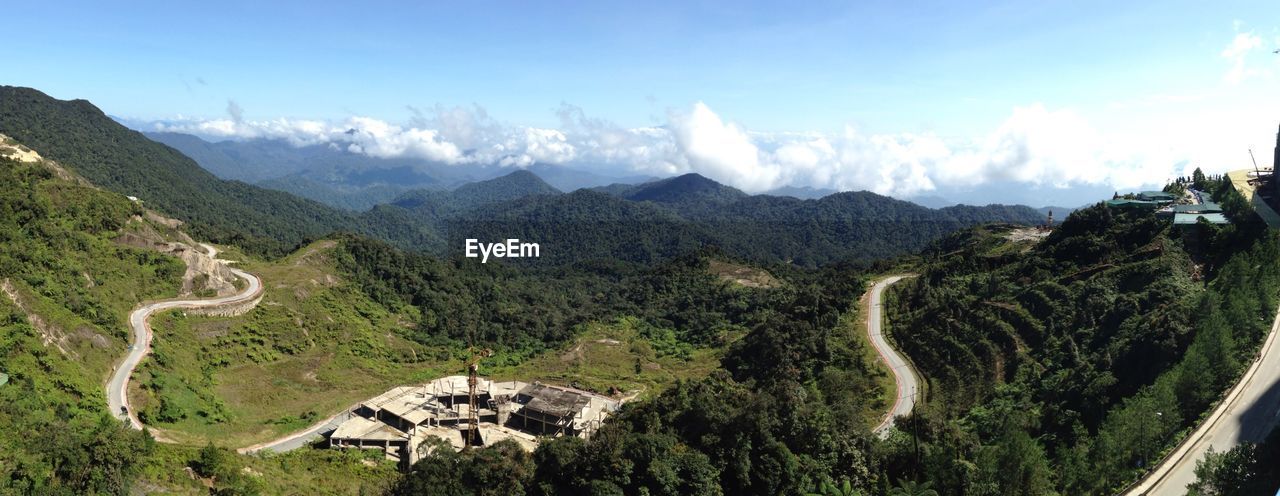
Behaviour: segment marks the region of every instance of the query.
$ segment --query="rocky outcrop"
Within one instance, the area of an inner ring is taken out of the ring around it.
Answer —
[[[147,221],[170,229],[182,224],[180,221],[165,218],[148,211],[146,220],[137,217],[129,228],[115,239],[116,243],[137,248],[157,251],[180,258],[186,266],[180,296],[189,296],[211,289],[216,296],[226,296],[237,292],[233,282],[236,278],[225,265],[215,259],[199,247],[197,243],[184,233],[176,230],[168,236],[164,235]]]
[[[182,259],[187,267],[183,280],[182,295],[189,295],[202,290],[211,289],[215,291],[217,296],[226,296],[237,292],[233,282],[236,278],[225,264],[211,257],[201,249],[175,242],[172,254]]]

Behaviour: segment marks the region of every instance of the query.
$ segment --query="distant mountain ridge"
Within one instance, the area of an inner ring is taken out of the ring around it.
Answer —
[[[434,212],[441,213],[448,211],[462,211],[483,205],[515,200],[529,196],[544,195],[557,195],[562,193],[532,172],[525,170],[517,170],[509,174],[491,179],[464,184],[451,191],[431,190],[413,190],[400,195],[389,204],[394,206],[411,209],[419,209],[430,207]]]
[[[245,181],[267,188],[288,192],[346,210],[363,211],[375,205],[389,202],[405,192],[421,189],[448,190],[469,183],[495,178],[509,173],[514,168],[488,164],[451,165],[413,157],[387,158],[373,157],[330,145],[297,146],[282,139],[229,140],[210,142],[194,135],[164,132],[145,132],[146,137],[177,149],[220,178]],[[552,164],[536,163],[526,168],[561,191],[618,183],[640,183],[655,179],[647,176],[609,176]]]
[[[956,206],[936,210],[868,192],[835,193],[814,201],[790,197],[746,194],[697,174],[688,174],[637,185],[617,185],[559,193],[526,170],[475,184],[451,192],[419,191],[404,195],[391,205],[378,207],[363,217],[368,225],[393,225],[387,231],[404,231],[406,222],[433,225],[432,236],[405,242],[421,245],[435,243],[435,251],[460,251],[463,238],[500,239],[515,237],[548,243],[550,258],[566,257],[555,262],[605,258],[642,262],[656,260],[705,245],[715,245],[743,257],[761,261],[789,260],[804,265],[817,265],[842,259],[871,258],[907,253],[959,228],[986,222],[1040,224],[1044,216],[1027,206]]]
[[[774,196],[785,196],[800,199],[818,199],[839,192],[838,190],[827,188],[816,188],[808,186],[786,186],[777,188],[764,192],[763,194]]]
[[[124,194],[142,198],[150,207],[190,223],[192,234],[212,241],[237,244],[268,253],[286,253],[306,238],[322,236],[336,230],[355,230],[353,219],[344,213],[317,202],[239,182],[219,179],[177,150],[151,140],[140,133],[127,129],[86,100],[57,100],[35,89],[0,85],[0,131],[76,172],[98,186]]]
[[[285,253],[306,240],[342,231],[374,236],[407,248],[455,258],[462,253],[461,238],[470,237],[498,240],[519,237],[546,244],[544,258],[529,263],[572,264],[590,260],[644,263],[680,255],[692,249],[715,246],[734,256],[765,263],[786,262],[810,266],[845,260],[889,257],[912,252],[957,229],[983,222],[1039,224],[1044,215],[1024,206],[958,206],[935,210],[868,192],[844,192],[806,200],[787,196],[751,195],[694,173],[633,185],[612,185],[563,193],[532,171],[498,168],[467,172],[452,171],[453,176],[496,173],[496,177],[460,182],[452,190],[433,182],[430,187],[407,191],[384,190],[394,200],[355,214],[290,194],[217,178],[180,152],[119,124],[86,101],[59,101],[30,88],[0,87],[0,131],[54,159],[105,189],[140,197],[151,207],[188,222],[193,233],[211,241],[237,245],[268,256]],[[408,166],[401,168],[331,168],[326,171],[343,176],[341,180],[380,186],[423,171]],[[312,148],[301,152],[266,143],[252,144],[297,158],[296,153],[321,152]],[[306,180],[328,181],[313,173]]]

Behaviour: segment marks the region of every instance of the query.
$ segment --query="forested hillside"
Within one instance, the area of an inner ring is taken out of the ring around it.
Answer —
[[[305,237],[318,237],[340,229],[354,229],[351,219],[346,214],[316,202],[234,181],[220,180],[177,151],[148,139],[140,133],[126,129],[85,100],[60,101],[32,89],[4,86],[0,90],[0,131],[81,175],[97,186],[142,199],[147,206],[190,223],[191,234],[208,240],[240,245],[254,251],[278,255],[293,250]]]
[[[627,189],[636,196],[583,190],[561,195],[530,195],[511,201],[492,203],[454,214],[441,211],[439,202],[405,202],[417,219],[436,218],[448,253],[460,253],[466,237],[485,240],[517,238],[539,242],[544,247],[542,258],[528,263],[563,265],[589,260],[612,259],[643,263],[673,257],[694,247],[714,246],[730,254],[760,263],[784,261],[810,268],[843,260],[885,258],[908,254],[955,230],[986,222],[1043,223],[1043,217],[1031,208],[1019,206],[953,207],[935,210],[867,192],[838,193],[818,200],[801,200],[788,197],[750,196],[693,174]],[[371,227],[395,221],[394,208],[379,214],[393,220],[366,219]]]
[[[907,254],[956,229],[983,222],[998,221],[1032,224],[1041,222],[1041,215],[1026,207],[956,207],[934,210],[868,193],[845,193],[804,201],[788,197],[751,196],[692,173],[629,188],[619,197],[585,190],[563,195],[528,171],[464,185],[453,191],[421,191],[358,216],[292,195],[215,177],[175,150],[119,125],[87,101],[59,101],[30,88],[0,87],[0,130],[105,188],[142,199],[148,206],[190,223],[190,232],[204,239],[241,246],[255,253],[279,257],[306,242],[338,231],[366,233],[410,250],[428,251],[448,257],[460,255],[464,238],[499,240],[516,237],[547,245],[546,256],[529,262],[555,266],[604,259],[646,262],[675,256],[692,247],[718,247],[731,254],[764,263],[786,261],[810,267],[846,259],[873,259]],[[394,192],[379,175],[416,174],[412,169],[373,169],[347,170],[386,194]],[[200,156],[218,155],[216,162],[228,167],[240,159],[224,150],[204,146],[193,152]],[[178,145],[191,140],[165,138]]]
[[[857,336],[837,323],[863,288],[861,277],[845,268],[788,274],[786,288],[744,291],[709,283],[700,258],[687,258],[621,283],[621,299],[609,305],[639,313],[647,322],[678,328],[677,343],[713,342],[738,333],[718,371],[703,379],[685,381],[651,399],[633,404],[588,440],[567,437],[547,440],[530,457],[506,444],[457,454],[448,449],[433,450],[393,489],[392,494],[482,494],[496,483],[509,492],[537,495],[590,494],[797,494],[825,484],[851,479],[861,487],[892,484],[877,470],[867,426],[875,416],[864,413],[870,399],[880,397],[870,363],[866,362]],[[877,402],[870,410],[884,408]]]
[[[140,300],[176,294],[183,269],[179,261],[156,253],[124,247],[110,241],[141,211],[124,197],[57,179],[52,170],[42,165],[0,160],[0,372],[9,376],[0,389],[0,494],[125,494],[140,471],[142,461],[154,451],[150,437],[128,429],[107,414],[102,378],[124,346],[126,313]]]
[[[929,380],[928,404],[904,425],[921,436],[920,456],[905,448],[887,464],[923,472],[943,494],[1111,494],[1136,478],[1178,440],[1237,377],[1267,331],[1280,291],[1280,247],[1225,182],[1209,186],[1230,209],[1235,225],[1215,226],[1206,223],[1172,231],[1169,221],[1145,212],[1113,210],[1101,204],[1075,212],[1042,243],[1026,250],[1010,243],[999,228],[967,230],[945,238],[925,253],[925,270],[917,280],[904,283],[892,302],[897,341]]]

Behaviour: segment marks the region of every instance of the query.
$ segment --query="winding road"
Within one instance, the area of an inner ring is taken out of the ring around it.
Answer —
[[[127,393],[129,380],[134,370],[143,358],[150,350],[152,334],[148,320],[154,313],[175,308],[193,308],[214,307],[244,302],[258,297],[262,291],[261,281],[258,277],[238,269],[227,267],[235,276],[248,282],[247,287],[237,294],[218,298],[170,300],[148,303],[133,311],[128,318],[133,335],[133,341],[125,358],[116,368],[106,387],[109,411],[119,419],[128,421],[133,428],[140,430],[144,427],[133,409],[129,407]],[[213,246],[201,244],[211,257],[216,259],[217,251]]]
[[[305,429],[279,438],[251,446],[238,449],[237,451],[243,454],[249,454],[266,451],[282,453],[306,446],[317,440],[317,436],[326,436],[344,422],[352,417],[351,411],[357,405],[353,405],[347,409],[312,425]]]
[[[1145,478],[1126,492],[1126,496],[1181,496],[1187,493],[1186,486],[1196,481],[1195,467],[1208,451],[1223,452],[1245,442],[1260,442],[1280,421],[1280,346],[1276,342],[1280,333],[1280,314],[1278,314],[1256,360],[1207,419]]]
[[[896,396],[895,403],[879,426],[873,431],[882,438],[889,435],[897,417],[910,414],[916,402],[916,396],[919,386],[919,379],[905,358],[889,344],[883,333],[883,292],[889,286],[905,278],[915,276],[905,275],[896,275],[879,280],[872,286],[867,303],[867,332],[873,346],[890,369],[894,377],[896,385]]]

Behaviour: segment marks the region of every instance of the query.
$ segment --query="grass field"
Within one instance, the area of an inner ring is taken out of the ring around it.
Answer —
[[[130,398],[148,423],[164,429],[166,437],[195,445],[213,439],[226,446],[246,445],[270,439],[304,427],[355,402],[377,394],[394,385],[425,380],[454,371],[462,365],[445,350],[428,348],[404,338],[415,316],[391,313],[342,281],[327,256],[333,241],[316,243],[285,259],[270,263],[242,261],[238,265],[262,278],[266,294],[256,309],[240,317],[191,316],[176,310],[153,318],[154,352],[143,364],[131,385]],[[228,250],[221,258],[244,260],[243,255]]]

